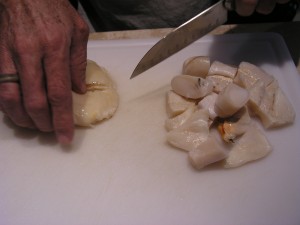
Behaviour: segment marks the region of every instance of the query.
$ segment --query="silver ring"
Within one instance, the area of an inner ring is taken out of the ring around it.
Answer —
[[[19,80],[18,74],[0,74],[0,83],[14,82],[18,82]]]

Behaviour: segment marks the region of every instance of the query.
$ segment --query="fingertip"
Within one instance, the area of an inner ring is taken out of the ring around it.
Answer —
[[[86,93],[87,89],[86,83],[84,82],[83,82],[80,88],[80,93],[82,94]]]
[[[80,84],[75,86],[75,84],[72,89],[72,90],[77,93],[80,94],[85,94],[87,90],[87,88],[85,82],[84,82]]]
[[[250,16],[254,13],[255,9],[251,10],[253,9],[249,10],[251,9],[240,8],[237,8],[236,11],[239,16],[241,16],[245,17]]]
[[[84,94],[87,90],[86,83],[86,70],[87,62],[85,62],[83,68],[84,66],[83,72],[81,72],[80,79],[77,83],[78,83],[77,88],[78,86],[78,91],[80,94]]]
[[[73,135],[58,134],[57,137],[58,142],[63,145],[69,145],[71,144],[73,139]]]
[[[75,130],[73,119],[73,117],[72,106],[71,109],[69,112],[71,114],[67,114],[64,112],[59,113],[54,115],[53,120],[55,121],[54,128],[56,136],[58,142],[64,145],[67,145],[71,143],[73,139],[74,135],[74,128]]]
[[[241,16],[251,16],[254,12],[257,5],[257,0],[239,0],[241,1],[236,1],[236,12]]]
[[[276,2],[274,1],[260,1],[257,6],[256,8],[256,12],[257,12],[263,15],[267,15],[271,13],[274,9],[276,6]]]

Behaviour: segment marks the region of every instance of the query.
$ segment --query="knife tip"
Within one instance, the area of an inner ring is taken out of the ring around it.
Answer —
[[[133,72],[131,76],[130,75],[130,79],[132,79],[138,75],[139,74],[137,74]]]
[[[139,75],[136,73],[132,73],[132,76],[131,74],[130,79],[132,79],[136,77],[137,76]]]
[[[134,78],[145,71],[145,69],[141,68],[139,67],[141,66],[137,66],[134,71],[133,71],[131,76],[130,79],[133,79]]]

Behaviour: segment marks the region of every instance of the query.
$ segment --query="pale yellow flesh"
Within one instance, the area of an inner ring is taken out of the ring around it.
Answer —
[[[193,114],[196,109],[196,107],[195,105],[191,105],[182,113],[174,117],[170,118],[168,118],[165,122],[165,126],[168,132],[169,131],[175,129],[179,127],[189,119],[192,114]]]
[[[213,75],[217,75],[233,79],[235,78],[237,72],[237,68],[233,66],[229,65],[223,63],[218,61],[215,61],[211,64],[210,68],[208,72],[208,76]]]
[[[213,85],[211,81],[198,77],[187,75],[178,75],[180,76],[175,76],[171,81],[171,86],[174,92],[186,98],[193,99],[199,99],[205,96],[213,91]]]
[[[294,122],[295,118],[295,112],[292,105],[284,93],[279,86],[276,80],[275,80],[267,86],[263,95],[260,101],[256,104],[252,101],[251,107],[252,109],[260,119],[265,128],[271,128],[283,126]]]
[[[170,131],[167,135],[167,141],[172,145],[176,147],[186,151],[190,151],[197,148],[200,144],[202,142],[206,140],[208,136],[209,132],[209,126],[208,122],[209,118],[209,115],[207,110],[202,109],[194,112],[186,122],[177,128]]]
[[[206,56],[197,56],[189,58],[183,62],[182,74],[185,74],[200,77],[204,78],[207,76],[210,66],[210,58]]]
[[[237,74],[234,80],[234,82],[240,86],[245,88],[247,89],[253,85],[256,81],[260,80],[264,83],[265,87],[271,83],[274,79],[274,77],[266,72],[260,68],[250,63],[246,62],[241,62],[238,69]]]
[[[219,94],[215,104],[215,111],[219,117],[225,118],[231,116],[235,113],[240,109],[245,106],[249,98],[249,94],[247,90],[235,84],[231,83],[221,92]]]
[[[212,136],[210,136],[198,146],[198,148],[188,152],[188,156],[191,163],[196,169],[201,169],[213,163],[217,162],[226,158],[228,154],[228,151]]]
[[[175,117],[176,116],[182,113],[187,110],[187,108],[191,107],[195,105],[195,102],[194,102],[183,97],[175,93],[174,91],[170,90],[167,94],[167,113],[169,118]]]
[[[213,92],[203,98],[202,100],[198,102],[198,108],[201,109],[207,109],[209,113],[209,117],[212,121],[213,120],[217,117],[217,115],[215,111],[215,103],[218,96],[219,95]]]
[[[232,168],[241,166],[249,162],[257,160],[262,158],[266,156],[271,152],[272,148],[270,144],[264,135],[259,129],[255,127],[252,127],[247,130],[247,132],[238,140],[230,151],[228,157],[226,158],[224,167],[227,168]]]
[[[223,90],[231,83],[233,83],[233,79],[231,78],[219,75],[210,75],[205,78],[213,83],[213,90],[215,93],[219,93]]]
[[[103,68],[99,66],[94,62],[89,59],[87,63],[86,76],[87,91],[84,95],[72,92],[73,100],[73,109],[74,121],[75,125],[82,126],[90,126],[105,119],[108,119],[112,117],[117,109],[119,102],[119,97],[113,82],[110,77],[107,71]]]

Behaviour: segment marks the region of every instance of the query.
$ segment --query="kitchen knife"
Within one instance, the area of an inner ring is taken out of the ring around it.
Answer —
[[[165,59],[179,51],[187,46],[205,35],[217,27],[223,24],[227,21],[227,17],[228,11],[234,8],[232,0],[221,0],[215,4],[175,29],[160,40],[147,52],[138,64],[132,74],[130,78],[131,79],[135,77],[159,63]]]

